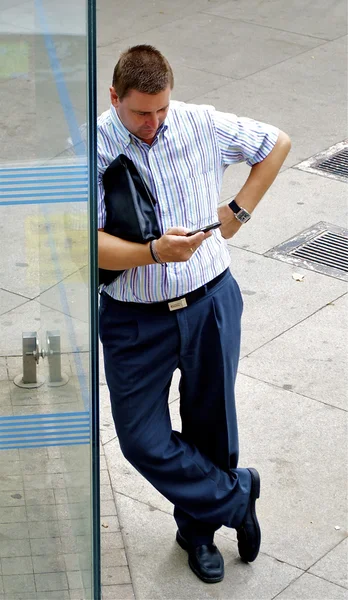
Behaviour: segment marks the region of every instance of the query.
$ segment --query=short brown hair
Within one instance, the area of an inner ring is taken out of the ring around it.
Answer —
[[[156,94],[166,89],[169,84],[173,90],[174,82],[173,73],[169,63],[165,57],[155,47],[148,45],[137,45],[130,48],[121,54],[120,58],[115,67],[113,77],[112,85],[121,101],[132,88],[143,93],[152,94]]]

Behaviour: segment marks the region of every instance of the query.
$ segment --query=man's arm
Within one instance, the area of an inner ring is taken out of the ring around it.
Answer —
[[[265,159],[251,167],[251,170],[248,179],[235,198],[236,203],[251,213],[255,208],[276,177],[283,163],[291,148],[291,141],[287,134],[280,130],[277,141],[272,150]],[[218,216],[222,224],[220,228],[223,237],[227,239],[232,237],[240,228],[241,224],[235,217],[230,207],[226,204],[218,209]]]
[[[108,270],[122,270],[150,264],[155,264],[150,251],[150,243],[142,244],[131,242],[106,233],[103,229],[98,229],[98,256],[99,267]],[[200,232],[190,237],[186,237],[187,229],[178,227],[170,229],[155,242],[155,246],[156,254],[163,263],[172,262],[181,262],[189,260],[194,252],[204,240],[211,236],[211,232],[204,233]]]
[[[136,244],[108,234],[102,229],[98,229],[98,257],[99,267],[108,270],[121,270],[148,264],[154,264],[150,251],[149,244]]]

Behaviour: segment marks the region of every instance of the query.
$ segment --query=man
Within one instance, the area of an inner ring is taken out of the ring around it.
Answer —
[[[239,555],[244,562],[254,561],[259,551],[261,535],[255,509],[260,490],[259,473],[254,469],[238,468],[238,437],[234,393],[234,385],[238,367],[242,302],[240,291],[228,268],[230,260],[225,238],[231,238],[246,221],[275,178],[290,148],[289,136],[272,126],[216,111],[212,106],[199,106],[169,101],[174,81],[170,65],[157,49],[143,45],[131,48],[122,54],[116,66],[110,91],[111,108],[98,119],[99,217],[99,266],[104,269],[125,270],[121,276],[103,288],[100,306],[100,334],[104,349],[105,372],[110,393],[113,416],[122,451],[137,470],[174,504],[174,516],[178,526],[177,541],[188,553],[190,567],[204,582],[211,583],[221,581],[224,575],[223,558],[213,541],[214,533],[223,525],[237,529]],[[104,233],[105,211],[102,175],[109,164],[122,152],[133,161],[157,201],[155,208],[163,235],[150,244],[136,244]],[[250,175],[235,199],[228,205],[218,208],[223,173],[228,165],[245,160],[251,167]],[[173,372],[177,367],[181,370],[180,393],[181,432],[172,431],[168,406],[168,394]],[[201,228],[220,219],[221,228],[186,236],[187,232]]]

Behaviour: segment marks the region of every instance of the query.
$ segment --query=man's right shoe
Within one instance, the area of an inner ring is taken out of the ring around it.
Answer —
[[[196,547],[189,544],[189,543],[178,530],[176,536],[176,540],[181,547],[188,552],[188,562],[191,569],[200,579],[206,583],[216,583],[221,581],[224,577],[224,561],[220,552],[214,543],[201,545]]]
[[[246,513],[241,524],[237,529],[238,548],[241,560],[247,563],[255,560],[259,552],[261,541],[261,532],[257,517],[255,508],[256,500],[260,495],[260,476],[256,469],[252,468],[248,468],[251,475],[251,488],[249,501]]]

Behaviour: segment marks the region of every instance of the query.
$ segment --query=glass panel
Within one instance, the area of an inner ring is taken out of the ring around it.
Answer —
[[[69,590],[75,590],[79,598],[99,599],[99,533],[98,470],[92,473],[92,464],[98,465],[99,452],[97,410],[96,310],[94,208],[89,199],[94,199],[94,88],[94,2],[82,0],[56,2],[52,0],[0,0],[0,85],[1,107],[0,147],[1,275],[0,306],[0,512],[0,557],[6,559],[0,583],[0,596],[4,587],[5,600],[11,600],[17,592],[33,597],[54,591],[63,599],[69,597]]]

